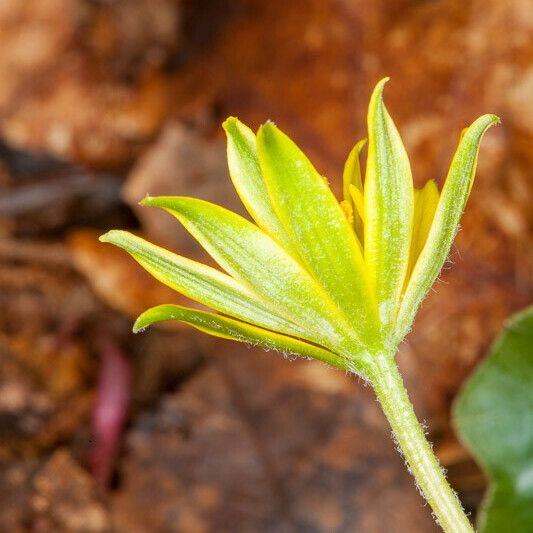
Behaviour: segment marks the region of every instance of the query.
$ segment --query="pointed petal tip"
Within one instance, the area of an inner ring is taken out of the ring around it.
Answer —
[[[489,128],[494,125],[501,124],[501,119],[497,115],[491,114],[485,114],[480,116],[475,120],[468,126],[463,128],[460,135],[460,142],[466,134],[477,126],[481,124],[483,133]]]
[[[132,332],[135,334],[142,333],[155,324],[159,322],[171,320],[179,320],[179,317],[175,316],[171,311],[174,309],[180,309],[180,306],[169,304],[163,304],[148,309],[140,314],[135,321],[132,327]]]
[[[502,122],[501,121],[500,117],[494,114],[484,114],[474,121],[474,123],[482,122],[482,123],[486,124],[486,128],[496,124],[500,124]]]
[[[142,200],[141,205],[146,206],[163,208],[164,209],[171,209],[177,211],[184,202],[188,200],[196,200],[194,199],[182,196],[148,196]]]
[[[149,195],[145,196],[142,200],[139,201],[139,205],[142,206],[151,206],[152,204],[152,200],[158,197],[153,197]]]
[[[237,127],[241,124],[242,124],[240,120],[236,117],[232,116],[229,116],[222,124],[223,129],[227,132],[225,133],[230,133],[230,129],[231,130]]]
[[[367,119],[369,126],[369,137],[371,138],[373,134],[373,130],[370,126],[371,122],[376,119],[381,120],[383,119],[384,112],[386,112],[383,100],[383,94],[385,85],[389,81],[390,77],[384,77],[377,83],[373,91],[369,102]]]
[[[272,134],[276,132],[280,132],[276,125],[273,121],[269,119],[259,127],[257,134],[258,138],[261,136],[262,138],[266,135]]]
[[[109,243],[113,244],[116,240],[115,237],[122,231],[118,230],[111,230],[103,234],[98,237],[98,240],[103,243]]]
[[[132,327],[132,332],[135,334],[141,333],[145,330],[151,325],[153,324],[154,320],[150,318],[151,314],[150,312],[154,309],[156,309],[156,307],[145,310],[136,319]]]
[[[270,152],[271,155],[275,154],[277,150],[287,149],[287,148],[299,150],[294,143],[295,142],[272,121],[270,120],[261,125],[257,133],[258,152],[260,161],[263,161],[266,152]]]
[[[430,179],[426,181],[421,189],[418,189],[421,191],[425,189],[427,190],[430,189],[433,191],[438,191],[438,187],[434,179]]]
[[[373,91],[373,97],[377,97],[381,99],[384,89],[385,86],[390,79],[390,77],[385,77],[380,80],[377,83]]]
[[[149,324],[145,324],[143,318],[144,314],[143,312],[136,320],[132,328],[132,331],[134,334],[141,333],[147,328]]]
[[[99,236],[98,240],[103,243],[112,244],[121,247],[123,247],[125,241],[126,241],[133,236],[129,231],[123,230],[113,229],[100,236]]]

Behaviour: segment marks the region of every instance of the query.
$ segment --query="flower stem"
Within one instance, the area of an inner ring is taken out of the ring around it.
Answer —
[[[464,512],[457,496],[450,486],[417,418],[404,386],[402,378],[393,356],[382,354],[375,358],[369,376],[378,399],[393,431],[397,443],[423,495],[431,507],[439,524],[446,533],[467,533],[475,531]]]

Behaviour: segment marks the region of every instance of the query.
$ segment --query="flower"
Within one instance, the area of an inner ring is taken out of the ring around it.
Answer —
[[[450,250],[474,177],[478,150],[483,133],[499,119],[493,115],[483,115],[464,130],[441,194],[432,180],[419,190],[414,190],[409,161],[398,132],[382,101],[385,79],[378,82],[370,101],[368,113],[368,156],[364,183],[358,157],[366,141],[358,142],[348,157],[343,173],[344,197],[339,204],[326,182],[294,142],[269,121],[256,134],[234,117],[225,121],[230,176],[237,191],[254,223],[213,203],[186,197],[146,197],[141,204],[163,208],[178,219],[222,268],[223,272],[167,251],[125,231],[112,230],[99,239],[125,249],[153,276],[182,294],[216,311],[211,312],[175,305],[163,305],[147,310],[135,321],[134,332],[161,320],[179,320],[209,334],[325,361],[334,366],[364,375],[375,354],[393,353],[410,328],[419,307],[441,269]]]

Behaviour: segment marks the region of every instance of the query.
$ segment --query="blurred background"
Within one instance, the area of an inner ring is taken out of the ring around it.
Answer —
[[[96,240],[108,228],[127,228],[193,258],[204,257],[173,218],[136,204],[148,193],[198,196],[242,212],[228,176],[221,121],[233,114],[254,128],[271,118],[299,144],[338,192],[344,159],[355,142],[366,135],[366,105],[376,80],[391,75],[385,98],[410,154],[416,185],[431,177],[442,184],[461,130],[483,112],[497,113],[504,121],[483,140],[476,182],[449,265],[421,310],[413,331],[401,348],[400,363],[417,410],[453,483],[470,512],[475,513],[486,483],[482,473],[454,435],[448,413],[455,394],[510,314],[533,300],[532,218],[533,54],[533,10],[529,0],[270,0],[0,0],[0,532],[33,532],[431,532],[438,531],[392,443],[387,426],[370,391],[352,378],[311,361],[288,362],[276,354],[209,338],[190,329],[170,325],[131,335],[132,319],[148,307],[181,299],[141,271],[128,256]]]

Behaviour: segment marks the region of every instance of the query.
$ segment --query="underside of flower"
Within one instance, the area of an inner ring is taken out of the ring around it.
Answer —
[[[382,101],[385,79],[378,83],[371,97],[368,114],[368,153],[364,180],[358,158],[367,141],[358,142],[349,155],[343,173],[343,198],[339,203],[328,184],[295,143],[269,121],[256,134],[234,117],[224,123],[228,141],[228,161],[231,179],[252,221],[206,201],[182,197],[147,197],[142,204],[166,209],[189,231],[221,267],[219,271],[156,246],[127,232],[113,230],[100,238],[123,248],[157,279],[186,296],[216,311],[210,312],[173,305],[163,305],[144,312],[135,323],[135,331],[161,320],[179,320],[210,334],[322,360],[334,366],[365,374],[365,367],[376,353],[393,352],[410,328],[420,304],[440,272],[451,246],[473,182],[480,140],[487,128],[499,120],[493,115],[483,115],[463,132],[441,194],[432,180],[419,190],[413,188],[409,161],[398,132]]]

